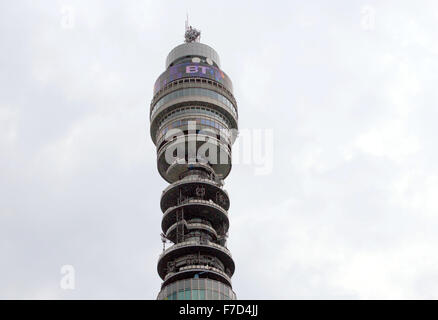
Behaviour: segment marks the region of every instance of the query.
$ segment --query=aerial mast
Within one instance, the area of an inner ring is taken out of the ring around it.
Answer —
[[[190,25],[189,26],[188,13],[187,14],[185,24],[185,42],[188,43],[196,42],[200,42],[201,31],[194,28]]]

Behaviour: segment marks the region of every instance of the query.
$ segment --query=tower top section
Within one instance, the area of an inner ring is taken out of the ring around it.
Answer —
[[[168,55],[166,61],[165,67],[166,69],[173,65],[181,62],[181,59],[191,58],[195,58],[197,61],[194,63],[199,63],[199,59],[200,58],[210,65],[220,68],[220,61],[218,53],[211,47],[205,44],[200,43],[200,39],[201,31],[196,29],[189,25],[188,18],[188,13],[185,23],[185,41],[183,44],[179,45],[172,50]]]
[[[208,59],[207,61],[214,62],[220,69],[220,61],[218,53],[211,47],[205,44],[198,42],[190,42],[188,43],[184,43],[176,47],[168,54],[165,67],[166,69],[178,60],[182,58],[193,57],[200,57]]]

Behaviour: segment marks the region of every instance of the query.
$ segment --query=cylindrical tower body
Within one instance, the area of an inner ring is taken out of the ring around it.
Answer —
[[[166,61],[166,69],[156,81],[150,112],[150,134],[157,148],[157,164],[159,173],[170,185],[163,191],[160,204],[163,215],[161,226],[164,238],[173,244],[159,255],[157,270],[163,281],[158,298],[175,300],[188,299],[236,299],[231,282],[235,267],[230,251],[226,247],[229,224],[228,211],[230,204],[228,194],[223,188],[223,181],[231,171],[231,147],[237,135],[238,112],[231,81],[220,68],[219,56],[213,48],[198,42],[190,42],[179,45],[170,52]]]

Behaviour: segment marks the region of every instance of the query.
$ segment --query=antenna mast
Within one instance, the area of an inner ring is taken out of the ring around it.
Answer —
[[[188,43],[196,42],[200,42],[201,31],[196,29],[189,25],[189,23],[188,12],[186,16],[185,27],[185,42]]]

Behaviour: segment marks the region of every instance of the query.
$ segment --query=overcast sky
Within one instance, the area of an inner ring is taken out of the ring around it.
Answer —
[[[161,250],[159,198],[166,184],[156,170],[156,151],[149,134],[149,106],[154,82],[164,69],[164,62],[169,50],[183,42],[184,22],[188,10],[191,24],[202,30],[201,41],[215,48],[221,57],[222,69],[232,78],[239,109],[239,128],[254,137],[257,128],[266,135],[267,161],[272,158],[272,170],[259,170],[260,162],[252,155],[250,163],[237,160],[224,186],[231,197],[229,247],[237,264],[232,285],[239,299],[301,299],[438,298],[438,155],[437,146],[438,88],[438,3],[434,1],[111,1],[0,1],[0,298],[73,299],[155,299],[161,282],[155,267]],[[62,265],[73,265],[75,272],[75,290],[65,290],[60,287]]]

